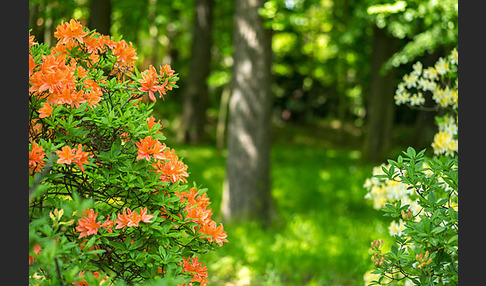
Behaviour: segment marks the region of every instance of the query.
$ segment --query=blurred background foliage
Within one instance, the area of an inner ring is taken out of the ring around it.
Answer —
[[[407,146],[429,149],[435,131],[434,114],[394,105],[390,116],[374,114],[371,82],[374,77],[388,75],[388,79],[395,88],[416,61],[421,61],[427,67],[458,45],[458,0],[343,0],[267,0],[260,12],[266,27],[272,30],[272,71],[273,81],[269,83],[273,93],[272,122],[272,190],[282,222],[264,230],[250,223],[241,225],[225,225],[230,243],[205,258],[213,285],[362,285],[363,274],[371,267],[368,251],[370,241],[386,234],[388,222],[364,200],[365,191],[362,186],[374,166],[399,153]],[[163,123],[168,145],[176,149],[189,167],[192,180],[208,189],[215,215],[219,215],[225,168],[224,122],[233,62],[233,1],[213,0],[209,74],[207,78],[208,102],[204,115],[204,140],[198,144],[177,140],[177,130],[181,126],[184,99],[190,66],[196,1],[188,0],[171,1],[167,0],[92,0],[29,0],[29,27],[38,42],[54,43],[53,34],[57,25],[71,18],[76,18],[90,28],[107,29],[112,36],[122,36],[128,42],[132,42],[138,53],[138,67],[141,71],[151,65],[170,64],[180,77],[177,89],[156,104],[155,115]],[[375,136],[385,136],[390,144],[381,146],[378,155],[370,156],[365,143]],[[390,121],[390,132],[377,135],[369,125],[373,116],[382,121]],[[375,65],[377,55],[372,52],[381,46],[397,48]],[[382,95],[391,99],[395,93],[392,89]],[[378,41],[377,31],[385,35],[384,40]]]

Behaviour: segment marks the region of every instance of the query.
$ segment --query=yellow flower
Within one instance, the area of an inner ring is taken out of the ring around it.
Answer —
[[[434,139],[432,145],[435,154],[439,154],[452,155],[456,152],[458,151],[458,144],[457,140],[454,139],[452,135],[448,133],[443,131],[439,131],[434,137]]]

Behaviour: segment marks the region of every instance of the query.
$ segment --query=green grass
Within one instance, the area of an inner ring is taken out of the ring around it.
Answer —
[[[362,186],[365,179],[371,175],[373,165],[360,161],[360,152],[356,150],[334,149],[329,147],[298,145],[276,143],[272,148],[272,191],[281,219],[271,228],[264,230],[254,223],[247,223],[239,225],[225,224],[225,228],[229,241],[215,251],[202,256],[201,260],[205,262],[209,271],[210,285],[363,285],[363,274],[372,267],[368,251],[370,242],[387,234],[387,223],[380,212],[372,209],[371,204],[363,198],[366,192]],[[198,146],[172,145],[187,165],[190,173],[189,182],[208,188],[215,220],[220,221],[220,203],[225,170],[225,155],[217,153],[216,148],[209,146]]]

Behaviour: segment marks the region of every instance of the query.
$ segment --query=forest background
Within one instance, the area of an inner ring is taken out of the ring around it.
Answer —
[[[431,149],[430,144],[437,129],[433,118],[438,114],[395,105],[393,98],[397,85],[417,60],[427,66],[446,56],[458,43],[458,1],[434,1],[430,0],[396,1],[270,0],[257,9],[271,42],[271,79],[261,83],[262,88],[269,87],[271,96],[269,147],[269,171],[276,219],[261,228],[258,215],[255,220],[225,225],[230,243],[207,257],[212,285],[264,285],[288,284],[297,285],[363,285],[363,275],[372,267],[368,251],[371,240],[387,235],[389,222],[363,198],[366,193],[363,184],[373,167],[398,154],[408,146]],[[207,188],[215,215],[222,217],[223,186],[226,176],[227,143],[230,98],[232,93],[232,80],[235,76],[233,55],[240,47],[233,42],[238,21],[234,21],[235,1],[209,0],[86,1],[59,1],[29,0],[29,27],[39,42],[52,43],[55,26],[74,17],[90,28],[132,42],[138,53],[140,71],[151,65],[169,64],[180,74],[179,87],[163,101],[156,102],[155,115],[163,123],[168,145],[178,150],[189,167],[190,179]]]

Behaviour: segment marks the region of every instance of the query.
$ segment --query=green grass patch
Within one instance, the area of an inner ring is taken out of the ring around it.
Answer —
[[[337,150],[326,147],[281,144],[272,147],[271,159],[272,191],[281,220],[273,227],[264,230],[254,223],[247,223],[239,225],[225,224],[229,242],[214,252],[203,255],[201,259],[208,267],[211,285],[363,285],[363,274],[372,267],[368,250],[371,241],[386,236],[388,223],[384,219],[381,212],[374,210],[369,202],[364,199],[366,191],[362,186],[366,178],[371,175],[373,165],[362,161],[360,157],[360,152],[355,150]],[[223,181],[225,174],[225,154],[219,154],[213,146],[186,146],[173,146],[187,165],[190,173],[189,182],[193,181],[207,189],[212,202],[211,206],[216,220],[220,220],[220,207]]]

